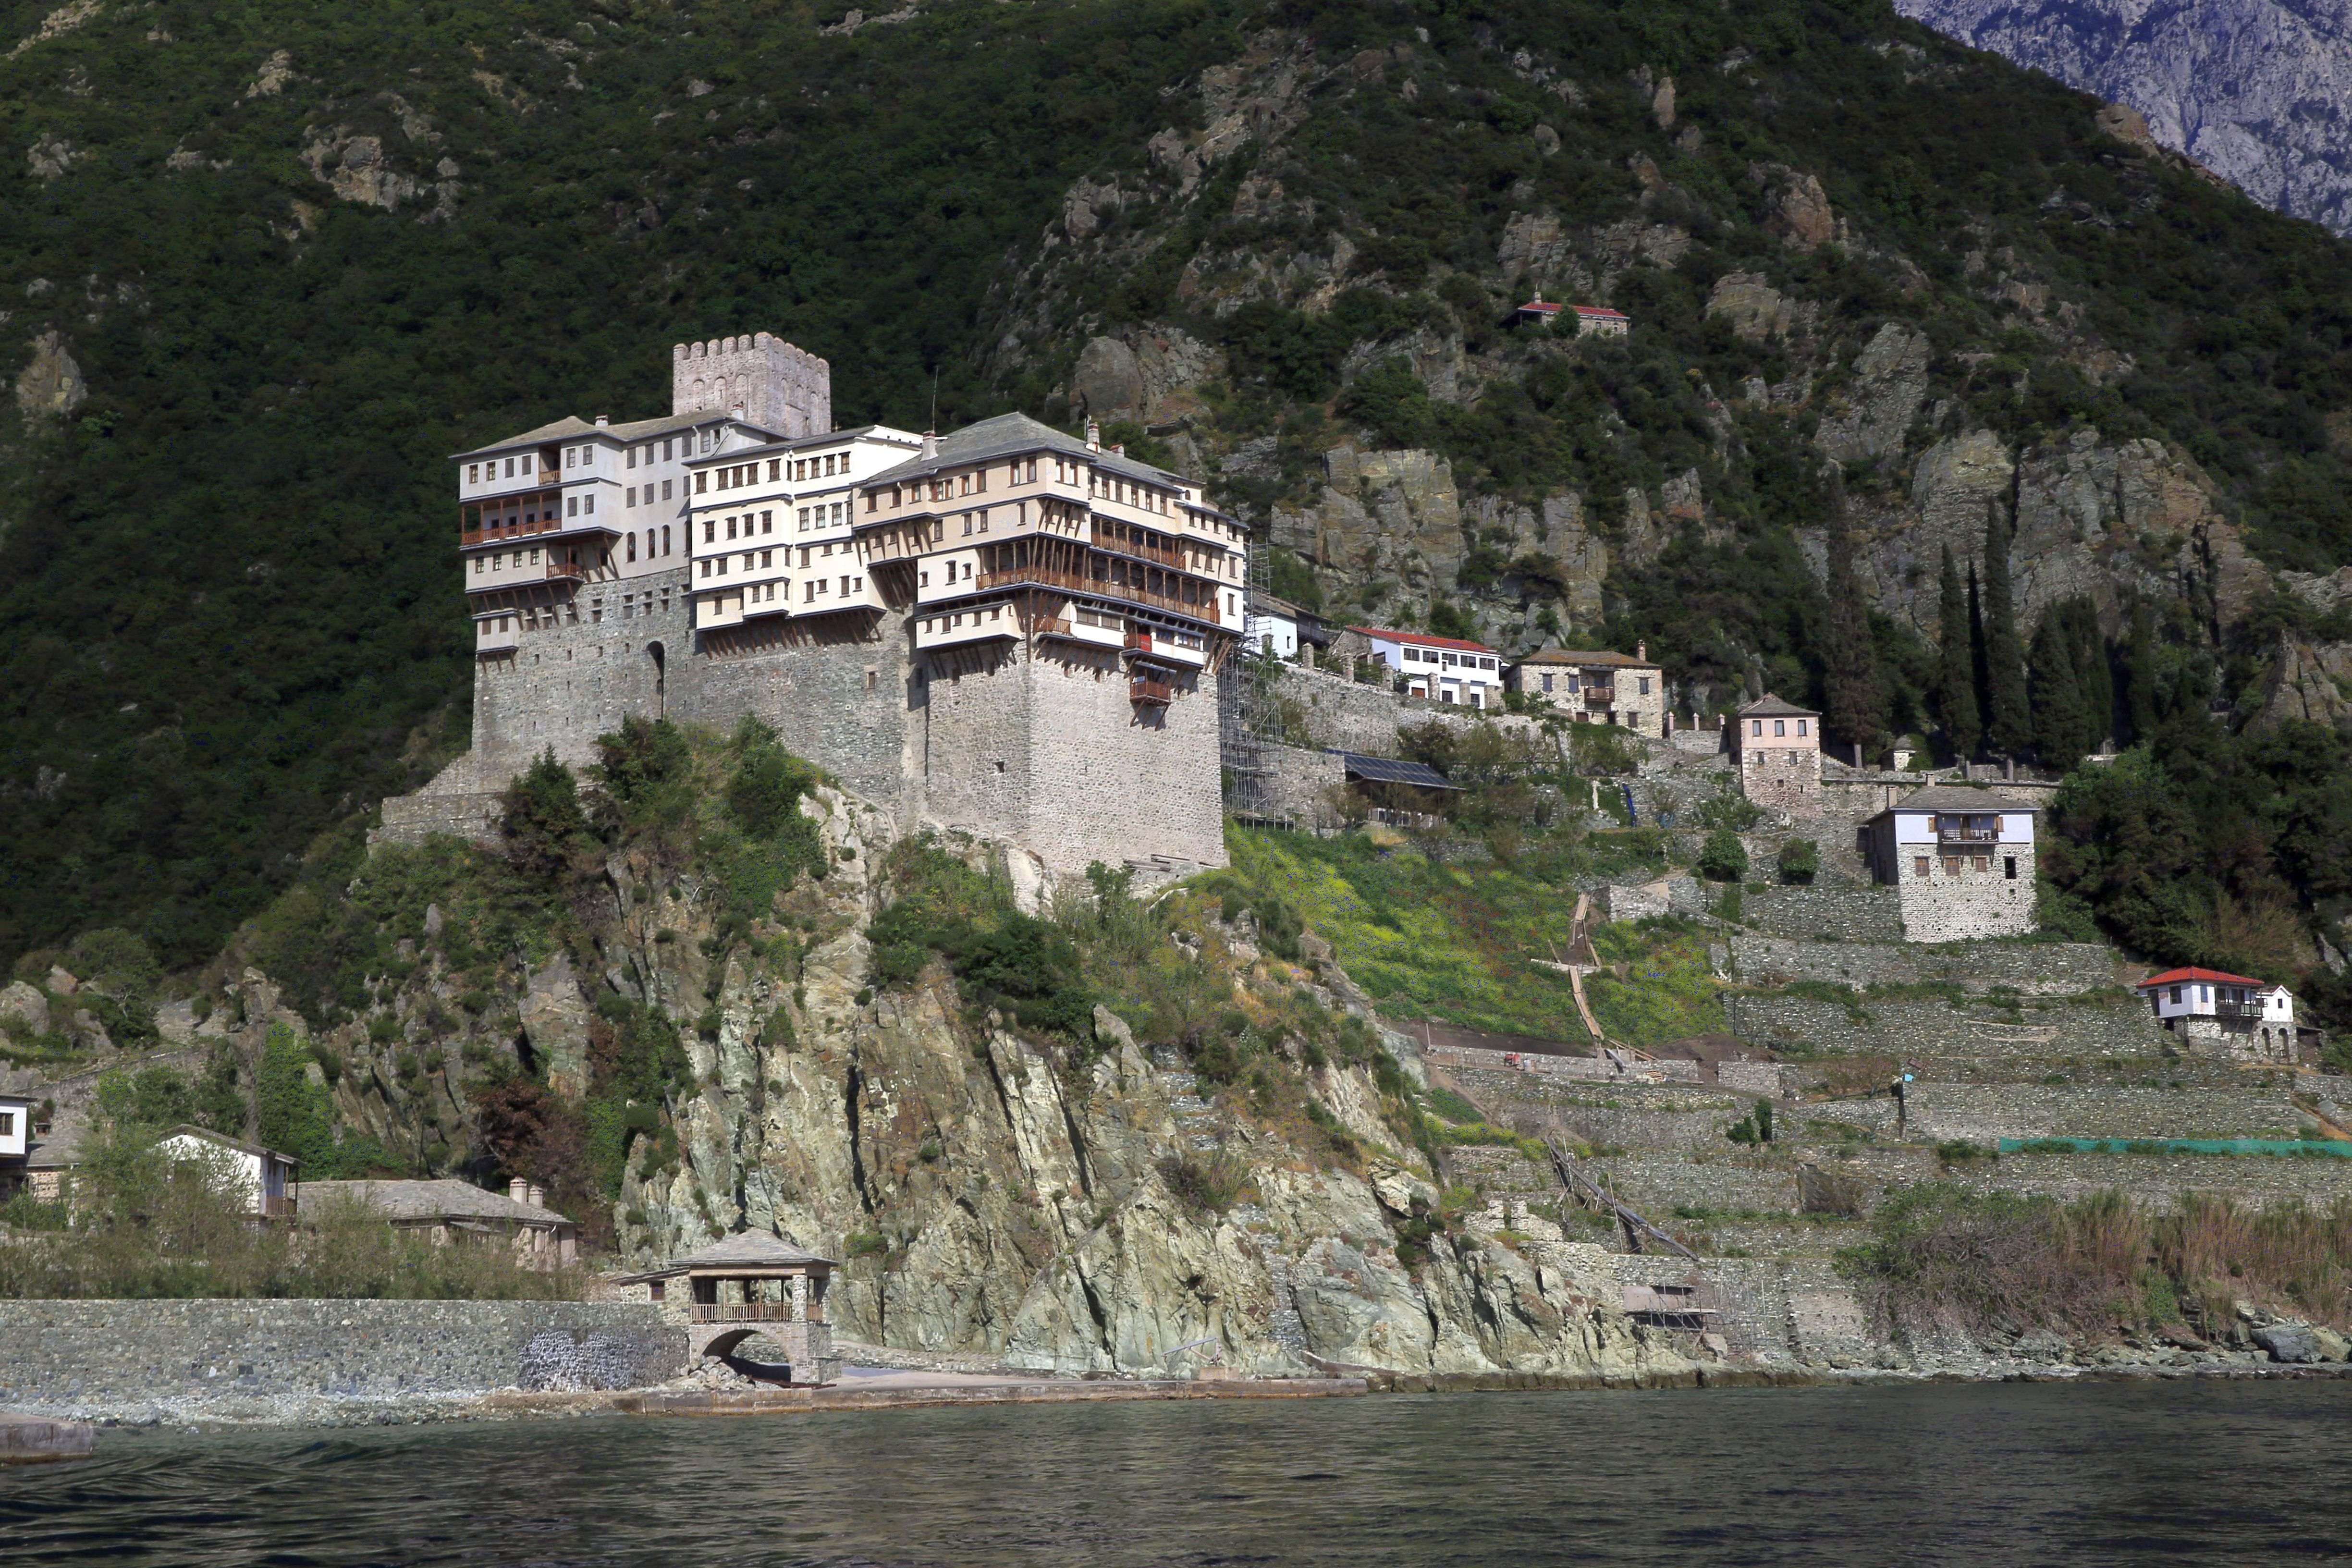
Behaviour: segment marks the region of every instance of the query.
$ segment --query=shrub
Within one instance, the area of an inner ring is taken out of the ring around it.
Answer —
[[[1171,1198],[1181,1211],[1197,1219],[1223,1214],[1242,1199],[1248,1189],[1247,1168],[1223,1153],[1208,1154],[1188,1151],[1162,1158],[1157,1167]]]
[[[1745,879],[1749,865],[1748,853],[1737,832],[1727,826],[1714,828],[1706,839],[1698,861],[1699,870],[1709,879],[1727,883],[1738,883]]]
[[[1819,872],[1819,855],[1817,844],[1811,839],[1790,839],[1783,843],[1778,854],[1778,869],[1782,882],[1795,885],[1811,884]]]

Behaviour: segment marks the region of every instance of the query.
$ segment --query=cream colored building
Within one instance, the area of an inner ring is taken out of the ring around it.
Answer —
[[[1732,725],[1731,745],[1745,797],[1757,805],[1784,811],[1798,818],[1818,818],[1822,813],[1820,715],[1769,694],[1739,710]]]
[[[1666,732],[1667,699],[1662,668],[1646,658],[1646,645],[1639,643],[1633,656],[1608,650],[1544,649],[1512,665],[1506,679],[1510,689],[1547,700],[1575,721],[1615,724],[1644,735],[1664,736]]]

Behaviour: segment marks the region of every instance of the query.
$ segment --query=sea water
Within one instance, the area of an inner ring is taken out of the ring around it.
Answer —
[[[2352,1384],[2326,1383],[2010,1384],[1122,1403],[705,1418],[597,1417],[332,1431],[106,1432],[92,1462],[0,1472],[0,1561],[180,1564],[1310,1564],[1314,1565],[1820,1563],[2247,1563],[2352,1555]]]

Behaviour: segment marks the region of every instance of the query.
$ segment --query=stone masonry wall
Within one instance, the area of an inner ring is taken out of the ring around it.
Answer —
[[[1877,1188],[1942,1180],[1979,1193],[2009,1192],[2071,1200],[2113,1189],[2157,1208],[2170,1208],[2185,1192],[2200,1192],[2257,1205],[2298,1202],[2322,1206],[2352,1194],[2352,1161],[2322,1157],[2224,1156],[2011,1152],[1990,1159],[1944,1165],[1928,1151],[1866,1150],[1850,1164]]]
[[[2154,1058],[2162,1056],[2170,1038],[2144,1011],[2129,1004],[2071,1005],[2011,1012],[1982,1004],[1958,1005],[1937,1001],[1884,1001],[1858,997],[1859,1017],[1839,1003],[1796,996],[1731,994],[1725,998],[1727,1032],[1759,1044],[1804,1047],[1897,1057],[2011,1057],[2022,1059],[2077,1057]]]
[[[832,616],[830,625],[795,633],[808,640],[736,657],[710,657],[698,652],[673,659],[668,716],[725,732],[748,712],[772,725],[787,749],[834,773],[851,791],[875,802],[898,804],[902,821],[911,821],[920,796],[907,787],[912,742],[909,710],[910,666],[902,616],[887,613],[868,630],[862,616]]]
[[[2118,1088],[1921,1083],[1913,1085],[1907,1098],[1909,1128],[1914,1136],[1936,1141],[1963,1140],[1989,1146],[2002,1137],[2157,1138],[2294,1137],[2304,1121],[2285,1089],[2175,1091],[2159,1088]]]
[[[1297,704],[1309,746],[1339,748],[1365,755],[1396,756],[1399,727],[1417,727],[1433,721],[1459,729],[1490,721],[1507,732],[1539,733],[1540,726],[1534,720],[1496,709],[1480,710],[1400,695],[1383,686],[1353,682],[1344,675],[1293,665],[1282,666],[1272,689],[1276,699]]]
[[[506,1388],[571,1389],[646,1386],[677,1375],[685,1370],[685,1335],[651,1307],[610,1303],[364,1300],[16,1300],[0,1302],[0,1405],[99,1415],[131,1415],[194,1402],[476,1394]]]
[[[1329,802],[1330,792],[1345,784],[1344,768],[1339,758],[1323,750],[1273,744],[1261,744],[1261,763],[1265,770],[1265,813],[1286,817],[1302,826],[1338,826],[1341,819]]]
[[[1224,864],[1216,678],[1204,672],[1180,688],[1165,710],[1139,709],[1129,701],[1128,678],[1116,655],[1029,658],[1015,653],[992,669],[953,677],[934,673],[919,684],[924,816],[943,825],[1015,841],[1034,852],[1052,874],[1076,874],[1097,859],[1113,866],[1158,860],[1191,867]]]
[[[473,752],[484,786],[494,792],[546,750],[574,766],[594,760],[594,737],[615,728],[625,715],[659,716],[675,694],[682,713],[689,707],[694,637],[688,605],[688,574],[682,568],[615,583],[583,585],[576,599],[581,623],[522,632],[515,652],[477,659],[473,708]],[[657,607],[664,589],[669,590],[667,613]],[[623,594],[631,596],[630,614],[623,617]],[[640,615],[641,600],[656,606]]]
[[[2035,929],[2036,858],[2031,847],[2002,845],[1990,858],[1990,870],[1966,870],[1957,877],[1946,876],[1940,860],[1931,857],[1931,875],[1916,878],[1907,865],[1898,886],[1905,936],[1911,942],[1927,943],[1957,942],[2025,934]],[[2004,876],[2004,859],[2014,858],[2018,874],[2013,879]]]
[[[2002,986],[2028,995],[2074,995],[2120,983],[2115,952],[2100,944],[1975,942],[1937,944],[1875,944],[1811,942],[1737,931],[1728,938],[1728,957],[1743,981],[1770,983],[1812,980],[1851,985],[1953,983],[1977,993]],[[1727,955],[1724,947],[1713,950],[1718,963]]]
[[[1742,918],[1748,926],[1777,936],[1817,940],[1828,938],[1853,942],[1901,942],[1904,932],[1897,892],[1894,888],[1818,886],[1770,887],[1744,896]]]

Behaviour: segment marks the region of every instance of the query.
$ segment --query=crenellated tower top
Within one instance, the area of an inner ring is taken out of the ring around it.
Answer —
[[[833,430],[829,363],[763,331],[754,334],[677,344],[673,350],[673,415],[740,410],[748,420],[789,437],[821,435]]]

